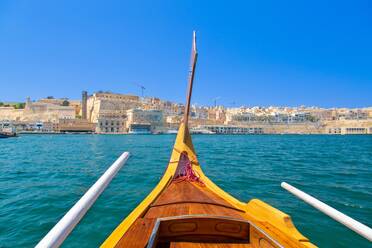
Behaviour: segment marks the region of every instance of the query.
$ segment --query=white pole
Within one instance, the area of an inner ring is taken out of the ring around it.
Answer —
[[[372,229],[335,209],[322,202],[300,190],[290,185],[285,182],[281,182],[281,187],[285,189],[297,197],[301,199],[315,208],[337,221],[349,228],[370,241],[372,241]]]
[[[129,152],[124,152],[106,171],[94,184],[80,199],[64,216],[48,233],[36,246],[37,248],[52,247],[59,247],[69,234],[74,228],[90,208],[100,195],[105,189],[117,173],[122,167],[127,160],[129,156]]]

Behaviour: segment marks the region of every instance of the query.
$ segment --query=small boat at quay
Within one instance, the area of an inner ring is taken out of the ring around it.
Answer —
[[[190,133],[193,134],[216,134],[216,133],[207,129],[199,127],[194,128],[190,129]]]
[[[17,134],[14,127],[7,121],[0,125],[0,138],[4,138],[15,137],[17,136]]]
[[[0,138],[4,138],[15,137],[17,136],[16,133],[1,132],[0,133]]]
[[[1,131],[0,129],[0,138],[5,138],[16,137],[17,135],[17,134],[14,130],[7,128],[4,129],[4,127]]]
[[[311,248],[316,246],[297,230],[289,215],[258,199],[252,199],[247,203],[240,201],[221,189],[205,175],[199,162],[191,137],[188,122],[193,84],[197,59],[196,39],[194,31],[192,43],[191,62],[188,83],[188,89],[183,120],[179,128],[171,154],[169,163],[160,181],[150,193],[117,227],[100,246],[104,248],[118,247],[159,248],[230,248],[256,247],[267,248],[290,247]],[[97,181],[36,246],[37,248],[46,247],[59,247],[128,159],[130,153],[124,152],[106,171]],[[372,242],[372,229],[329,206],[304,192],[284,182],[281,186],[296,196]]]

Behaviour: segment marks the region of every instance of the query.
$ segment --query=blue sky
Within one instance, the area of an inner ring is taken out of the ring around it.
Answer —
[[[28,95],[33,99],[49,96],[79,98],[82,90],[90,92],[101,90],[141,95],[137,83],[146,86],[145,96],[155,96],[184,103],[192,30],[197,30],[199,57],[192,103],[212,106],[214,98],[219,97],[218,103],[230,106],[268,106],[273,105],[288,106],[355,107],[372,106],[372,3],[368,1],[82,1],[0,0],[0,101],[23,101]]]

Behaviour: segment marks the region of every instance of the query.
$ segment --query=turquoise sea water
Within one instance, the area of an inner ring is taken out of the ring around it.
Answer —
[[[0,247],[32,247],[40,240],[123,151],[130,151],[131,157],[127,163],[66,241],[62,247],[97,247],[126,216],[151,190],[159,180],[168,162],[175,135],[166,135],[23,135],[17,138],[0,139]],[[321,247],[372,247],[370,243],[301,201],[279,187],[282,180],[294,185],[367,225],[372,226],[372,136],[334,136],[282,135],[240,136],[196,135],[192,137],[199,159],[205,172],[212,180],[226,191],[243,201],[247,201],[252,198],[258,198],[291,215],[296,227],[314,243]]]

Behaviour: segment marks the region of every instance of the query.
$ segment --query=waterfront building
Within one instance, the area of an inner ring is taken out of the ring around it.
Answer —
[[[43,122],[45,123],[41,123],[43,124],[43,128],[42,131],[45,132],[58,132],[60,131],[59,126],[59,122]],[[62,119],[65,120],[73,120],[71,119]]]
[[[80,115],[81,117],[81,110],[82,106],[81,105],[81,101],[79,100],[68,100],[69,104],[69,106],[74,108],[75,110],[75,117]]]
[[[332,134],[372,134],[372,119],[368,119],[362,120],[358,119],[360,120],[341,120],[323,121],[322,124],[324,125],[325,129],[325,133]]]
[[[110,117],[100,116],[96,125],[96,130],[95,128],[96,133],[126,133],[126,123],[124,118],[116,117]]]
[[[58,132],[58,123],[46,122],[22,122],[18,123],[14,123],[15,126],[17,131],[23,132],[23,131],[27,132],[40,133],[54,132]]]
[[[287,113],[277,112],[272,112],[271,114],[271,118],[274,123],[288,123],[289,121],[289,115]]]
[[[310,113],[306,112],[295,112],[291,114],[288,119],[288,122],[296,123],[301,122],[305,122],[309,120],[310,120],[310,115],[311,117]]]
[[[243,127],[227,125],[201,125],[200,128],[203,129],[207,130],[213,133],[220,134],[263,134],[263,128],[259,127]]]
[[[113,119],[126,119],[126,111],[130,109],[142,107],[141,106],[140,98],[137,96],[120,94],[116,94],[107,92],[99,92],[92,95],[88,97],[87,104],[87,118],[90,122],[94,123],[98,123],[98,120]]]
[[[163,113],[163,117],[172,116],[182,115],[184,110],[184,106],[182,104],[174,103],[173,103],[169,101],[165,101],[158,98],[152,97],[147,97],[142,99],[142,102],[141,109],[146,110],[161,110]]]
[[[16,109],[13,107],[0,107],[0,120],[20,120],[24,118],[24,109]]]
[[[208,118],[208,108],[204,107],[201,107],[193,105],[192,104],[191,109],[190,117],[193,119],[207,120]]]
[[[256,121],[257,119],[256,115],[250,112],[237,113],[231,112],[227,112],[226,117],[226,122],[227,124],[239,122],[247,122]]]
[[[49,97],[41,99],[36,102],[41,103],[45,103],[50,105],[51,104],[59,106],[69,106],[74,108],[75,110],[75,116],[80,114],[81,108],[81,101],[79,100],[71,100],[67,98],[55,98],[51,96],[49,96]]]
[[[150,125],[151,127],[151,131],[159,130],[163,130],[162,129],[164,125],[163,114],[161,110],[149,110],[135,109],[131,109],[127,111],[127,128],[130,129],[131,125],[136,124],[143,124]]]
[[[226,115],[226,124],[248,124],[252,122],[265,123],[279,123],[277,124],[286,123],[297,123],[310,122],[310,121],[314,122],[317,118],[313,116],[308,112],[302,112],[286,109],[280,109],[272,107],[266,109],[260,109],[243,110],[236,112],[237,111],[232,112],[228,111]]]
[[[226,115],[225,110],[222,106],[218,106],[216,107],[212,107],[208,108],[208,120],[213,122],[217,124],[223,124],[226,120]]]
[[[211,108],[209,109],[208,110],[208,120],[216,120],[216,113],[215,109]]]
[[[372,107],[368,108],[365,108],[365,110],[367,114],[367,118],[372,119]]]
[[[61,106],[65,106],[70,103],[68,103],[68,98],[55,98],[51,96],[50,96],[46,98],[39,99],[38,102],[43,103],[52,104]]]
[[[314,118],[314,119],[319,120],[334,120],[334,110],[330,109],[313,108],[308,110]]]
[[[341,130],[341,134],[367,134],[370,132],[367,132],[372,129],[370,127],[368,131],[368,129],[369,128],[363,127],[345,127],[347,128],[342,128]]]
[[[226,113],[224,108],[222,107],[218,107],[216,110],[216,121],[218,121],[220,123],[224,123],[226,120]]]
[[[45,122],[35,121],[37,122],[29,121],[15,121],[3,120],[1,121],[0,122],[0,129],[4,126],[12,127],[11,128],[15,130],[13,131],[20,132],[30,132],[35,133],[35,132],[39,133],[52,132],[58,132],[58,122]]]
[[[341,128],[339,127],[331,127],[333,128],[328,128],[328,134],[341,134]]]
[[[24,111],[24,117],[22,120],[32,121],[49,122],[57,122],[61,119],[74,119],[76,112],[74,107],[70,106],[61,106],[53,104],[40,102],[31,102],[30,98],[27,98],[26,105]]]
[[[96,125],[92,123],[91,124],[88,120],[82,119],[60,119],[57,127],[59,132],[94,132],[96,127]]]
[[[151,129],[151,124],[144,124],[131,123],[133,124],[129,124],[128,131],[128,133],[133,134],[150,134],[152,130]]]
[[[172,116],[166,116],[165,119],[165,127],[171,130],[177,129],[182,119],[182,116],[178,115],[174,115]]]
[[[71,106],[62,106],[44,102],[32,102],[28,97],[24,109],[16,109],[13,107],[0,107],[0,120],[24,121],[33,122],[39,121],[40,122],[58,122],[59,119],[75,119],[75,108]]]

